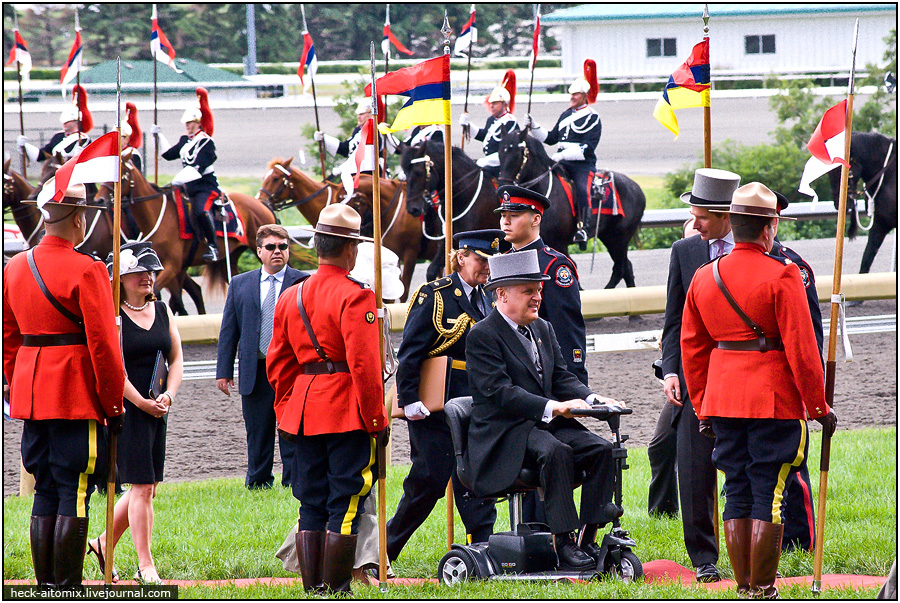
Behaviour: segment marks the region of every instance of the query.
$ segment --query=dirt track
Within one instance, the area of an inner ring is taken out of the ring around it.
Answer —
[[[184,481],[227,476],[243,476],[246,465],[246,444],[239,396],[227,398],[216,389],[214,380],[185,382],[179,393],[179,404],[174,407],[170,418],[166,465],[166,481]],[[852,339],[854,361],[848,364],[838,363],[835,396],[840,431],[865,427],[896,425],[897,376],[896,333],[857,336]],[[645,447],[651,436],[664,398],[661,386],[653,377],[649,364],[658,357],[658,352],[594,353],[586,355],[591,387],[600,393],[627,401],[635,413],[624,418],[622,432],[630,435],[628,447]],[[18,491],[20,421],[4,422],[4,497]],[[650,315],[636,321],[621,317],[590,321],[588,333],[615,333],[662,329],[662,315]],[[393,459],[395,463],[409,463],[407,431],[403,421],[393,421]],[[867,302],[847,312],[852,316],[896,313],[896,300]],[[210,359],[215,353],[214,346],[192,346],[185,346],[186,360]],[[609,435],[604,424],[597,431],[602,435]],[[276,473],[280,472],[280,461],[276,461]],[[399,335],[395,335],[395,346],[399,343]]]

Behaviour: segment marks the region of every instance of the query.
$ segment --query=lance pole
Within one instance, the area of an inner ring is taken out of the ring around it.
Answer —
[[[849,169],[848,165],[850,160],[854,95],[855,65],[859,24],[858,18],[854,26],[852,56],[846,108],[844,157],[846,162],[842,166],[837,224],[830,320],[830,330],[825,375],[825,393],[826,403],[833,409],[836,366],[836,345],[838,337],[839,315],[844,301],[841,289],[844,232],[847,207]],[[821,581],[823,566],[824,532],[826,512],[828,477],[830,465],[831,435],[823,430],[820,460],[820,475],[816,543],[814,557],[814,572],[811,591],[817,595],[821,592]]]
[[[445,267],[444,274],[448,276],[451,272],[452,232],[452,218],[453,214],[452,207],[453,192],[452,187],[452,160],[451,127],[450,123],[445,123],[444,130],[444,152],[445,190],[444,194],[445,212]],[[446,500],[447,548],[450,549],[454,540],[454,502],[452,480],[447,483],[446,494]],[[449,62],[450,48],[450,38],[451,30],[446,10],[441,32],[444,37],[444,55],[448,56]]]
[[[16,65],[18,88],[19,117],[20,125],[20,135],[24,136],[23,100],[22,86],[21,65],[18,59],[18,48],[16,51]],[[24,146],[21,153],[22,157],[22,174],[24,178],[27,178],[27,153]],[[15,31],[18,31],[17,12],[13,6],[14,26]],[[14,40],[14,44],[17,44],[16,40]]]
[[[384,375],[384,347],[391,344],[384,340],[384,309],[382,297],[381,230],[380,195],[380,178],[377,167],[379,155],[378,116],[375,63],[375,48],[374,41],[370,41],[370,59],[373,111],[370,119],[373,139],[373,160],[376,164],[372,177],[374,258],[374,286],[379,336],[379,361]],[[378,506],[377,510],[379,553],[379,589],[386,593],[387,573],[386,496],[386,448],[377,441],[376,449],[378,468]],[[360,144],[366,145],[364,131]],[[387,422],[392,421],[388,415]]]
[[[314,77],[311,72],[309,73],[314,103],[314,114],[316,127],[316,131],[320,131],[320,126]],[[319,151],[320,165],[323,183],[326,180],[325,155],[324,141],[318,141]],[[305,14],[305,9],[303,4],[301,4],[301,13],[303,24],[303,32],[304,34],[308,33]]]
[[[530,79],[528,101],[527,111],[526,113],[530,115],[532,95],[533,88],[534,72],[537,60],[537,55],[536,48],[533,48],[532,61]],[[534,7],[534,14],[535,26],[537,26],[537,21],[540,10],[540,4],[536,4]],[[538,38],[538,45],[539,43],[539,36]]]
[[[474,34],[470,26],[469,34],[470,38],[467,56],[466,87],[464,107],[464,113],[468,113],[468,100],[470,85],[470,77],[471,57],[473,48]],[[470,137],[470,126],[467,124],[462,127],[461,148],[464,149],[465,143]]]
[[[113,266],[112,290],[116,320],[121,351],[121,342],[122,336],[120,310],[120,247],[121,217],[121,146],[119,140],[121,136],[121,59],[117,57],[116,119],[117,145],[117,152],[118,158],[114,188],[113,229],[112,244]],[[106,585],[112,585],[112,573],[114,565],[114,551],[115,543],[112,539],[114,528],[114,514],[117,448],[117,435],[110,432],[108,440],[108,450],[109,462],[106,495],[107,499],[106,512],[106,551],[105,556],[106,562],[104,580]]]
[[[151,59],[153,64],[153,123],[158,129],[158,109],[157,100],[158,80],[157,67],[158,61],[156,57],[152,55]],[[154,131],[154,150],[155,154],[154,169],[154,184],[158,185],[159,153],[159,133]],[[155,5],[154,6],[154,14],[156,14]]]
[[[76,36],[81,30],[79,20],[79,15],[77,5],[75,6],[75,26]],[[80,110],[78,113],[79,117],[78,122],[78,139],[79,145],[81,144],[82,134],[82,119],[81,119]],[[80,88],[80,68],[76,72],[76,86]],[[81,50],[82,56],[81,61],[83,65],[84,54],[83,41]]]
[[[704,167],[711,168],[711,103],[704,106]],[[704,23],[704,39],[709,39],[709,28],[708,24],[710,16],[709,17],[708,5],[705,4],[702,19]],[[716,522],[716,533],[718,537],[718,522]],[[716,496],[716,509],[718,504],[718,496]],[[711,97],[711,84],[709,93]]]

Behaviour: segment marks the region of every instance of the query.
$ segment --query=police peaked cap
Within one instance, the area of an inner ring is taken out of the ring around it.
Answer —
[[[548,198],[540,194],[525,188],[514,185],[501,186],[497,191],[498,199],[501,203],[500,207],[494,210],[495,214],[503,211],[534,211],[541,214],[550,206],[550,202]]]
[[[469,249],[483,258],[488,258],[500,252],[500,246],[505,240],[505,234],[502,230],[496,229],[488,229],[473,231],[461,232],[453,234],[454,247],[459,250]]]

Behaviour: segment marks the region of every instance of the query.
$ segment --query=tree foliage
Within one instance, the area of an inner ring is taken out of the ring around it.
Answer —
[[[150,59],[151,6],[147,4],[96,3],[79,5],[49,4],[19,5],[18,18],[21,32],[28,43],[35,66],[59,66],[66,60],[74,37],[74,7],[78,6],[85,48],[84,62],[87,67],[121,56],[123,60]],[[158,4],[158,22],[180,57],[208,63],[241,63],[247,52],[246,4]],[[359,60],[369,58],[369,41],[375,41],[378,60],[383,62],[380,50],[385,13],[385,4],[308,3],[306,7],[307,24],[315,43],[319,60]],[[444,38],[440,32],[446,7],[453,40],[469,17],[470,4],[392,4],[390,14],[392,31],[416,58],[426,58],[442,52]],[[473,49],[473,56],[524,56],[530,52],[533,27],[532,4],[485,4],[477,4],[478,39]],[[296,62],[302,50],[302,20],[298,4],[255,4],[257,62]],[[3,3],[5,57],[13,41],[13,4]],[[559,51],[559,43],[542,29],[542,53]],[[553,11],[575,5],[556,4]]]

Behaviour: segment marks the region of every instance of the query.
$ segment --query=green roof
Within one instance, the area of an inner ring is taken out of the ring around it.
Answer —
[[[211,67],[203,63],[189,59],[176,58],[176,64],[184,73],[177,73],[162,63],[157,62],[157,81],[161,83],[179,83],[190,84],[198,82],[241,82],[245,80],[240,76],[224,70]],[[154,61],[146,60],[136,60],[134,61],[122,61],[121,75],[123,84],[153,84],[153,67]],[[97,65],[81,73],[80,78],[83,83],[116,83],[116,61],[112,60]]]
[[[557,11],[540,17],[543,23],[548,24],[614,20],[637,20],[687,18],[700,18],[703,12],[704,4],[638,4],[587,4]],[[821,14],[837,14],[872,12],[896,11],[897,4],[766,4],[744,3],[742,4],[711,4],[709,9],[711,18],[730,16]]]

